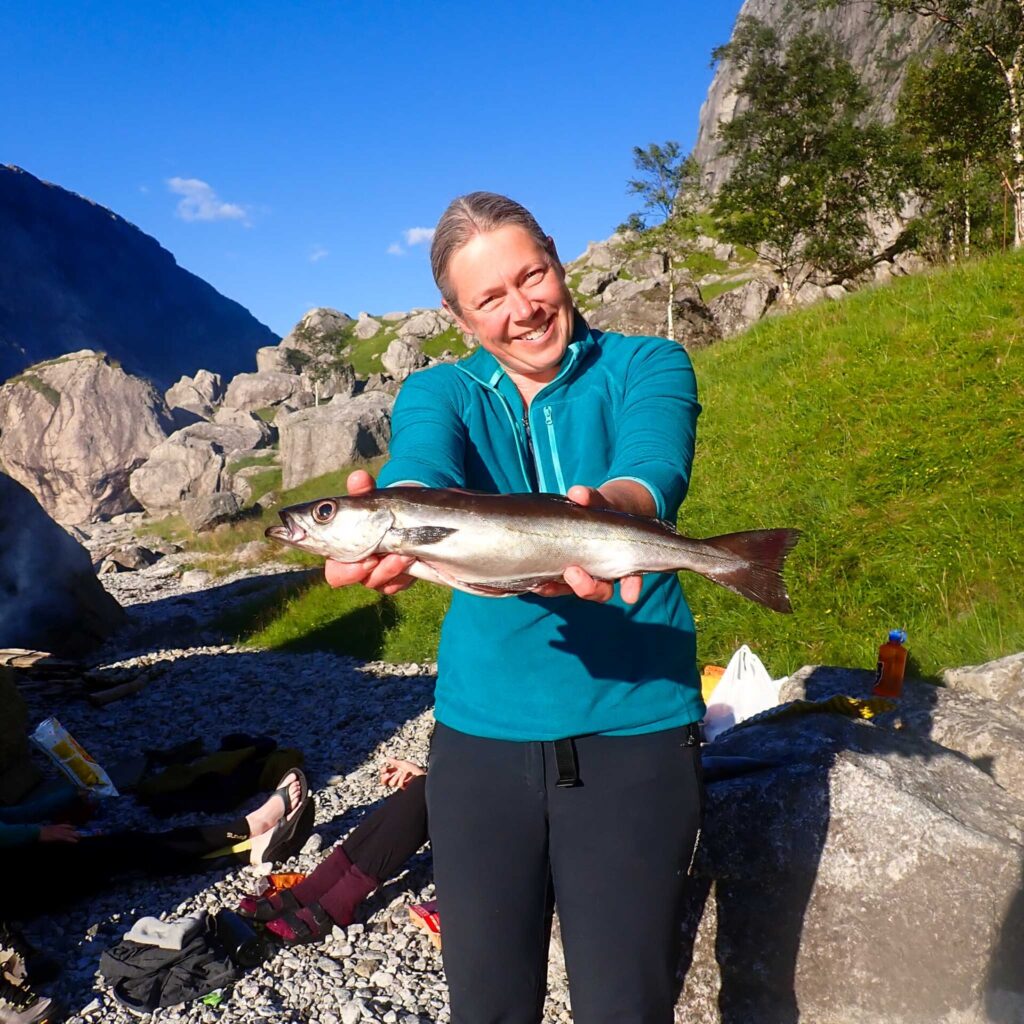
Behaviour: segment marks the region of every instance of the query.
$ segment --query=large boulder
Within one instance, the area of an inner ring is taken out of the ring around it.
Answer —
[[[286,346],[282,344],[274,346],[266,346],[257,350],[256,355],[257,373],[298,373],[309,358],[307,354],[297,349]]]
[[[28,648],[46,651],[62,657],[80,657],[97,646],[122,624],[126,616],[118,603],[103,588],[94,574],[89,553],[50,517],[30,491],[9,476],[0,473],[0,648]]]
[[[368,314],[361,312],[358,316],[354,331],[355,336],[361,340],[366,340],[375,336],[382,328],[381,322]]]
[[[151,383],[126,373],[100,353],[84,351],[30,368],[0,387],[0,468],[27,487],[56,521],[70,525],[139,508],[127,484],[131,474],[174,427],[168,409]]]
[[[441,333],[451,325],[452,321],[439,310],[423,310],[417,312],[400,326],[398,333],[400,338],[428,339]]]
[[[778,295],[778,287],[760,278],[756,278],[747,281],[739,287],[718,296],[708,303],[708,308],[722,336],[730,337],[741,332],[762,318]]]
[[[427,364],[427,358],[419,346],[414,341],[404,337],[400,337],[391,342],[381,359],[382,368],[387,374],[397,381],[404,381],[412,372],[423,367]]]
[[[339,335],[353,325],[353,319],[341,311],[325,307],[317,307],[306,312],[292,330],[281,342],[281,347],[297,349],[309,355],[313,355],[313,347],[326,334]]]
[[[155,448],[146,462],[132,473],[130,480],[131,491],[147,512],[156,515],[179,511],[182,501],[232,490],[232,478],[227,464],[231,457],[254,447],[250,442],[254,433],[250,428],[231,424],[199,423],[178,431]]]
[[[223,407],[245,411],[251,411],[280,405],[287,402],[294,402],[302,393],[311,393],[307,382],[301,377],[292,372],[274,371],[253,373],[245,373],[235,376],[229,384],[223,402]]]
[[[221,433],[216,431],[195,432],[193,436],[205,436],[222,444],[233,451],[245,451],[264,448],[272,443],[276,436],[276,429],[251,412],[223,407],[215,412],[212,422],[220,427],[231,427],[233,431]]]
[[[941,676],[946,685],[960,691],[968,691],[1005,705],[1018,715],[1024,715],[1024,653],[1018,653],[980,665],[945,670]]]
[[[896,710],[869,722],[831,711],[790,708],[785,716],[767,716],[742,724],[703,748],[708,803],[687,903],[687,938],[681,970],[685,980],[675,1019],[690,1024],[825,1021],[837,1024],[1017,1021],[1024,1018],[1024,901],[1020,884],[1024,842],[1024,801],[1019,784],[1005,789],[990,772],[987,758],[965,756],[958,748],[975,742],[982,697],[956,695],[911,679]],[[783,685],[781,697],[823,699],[838,693],[861,697],[871,690],[872,673],[807,667]],[[1020,723],[1008,741],[1020,745]]]
[[[284,489],[294,487],[306,480],[385,453],[390,439],[390,414],[394,399],[383,391],[369,391],[355,397],[349,398],[339,396],[327,404],[280,416],[277,421],[280,437],[280,454]]]
[[[636,281],[621,279],[611,283],[603,290],[601,304],[586,313],[586,318],[592,327],[632,335],[668,336],[668,279],[663,277]],[[690,350],[703,347],[719,339],[718,329],[695,287],[688,282],[680,281],[675,286],[673,306],[675,338]]]
[[[220,375],[201,368],[194,377],[185,375],[165,393],[165,401],[170,410],[179,409],[194,413],[202,419],[211,419],[215,408],[223,396],[224,387]]]

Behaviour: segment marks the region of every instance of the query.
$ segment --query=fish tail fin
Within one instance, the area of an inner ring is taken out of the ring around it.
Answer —
[[[721,585],[745,597],[779,612],[790,613],[792,609],[782,572],[786,558],[801,536],[800,530],[784,528],[738,532],[706,539],[703,543],[728,557],[726,564],[706,572],[707,576]]]

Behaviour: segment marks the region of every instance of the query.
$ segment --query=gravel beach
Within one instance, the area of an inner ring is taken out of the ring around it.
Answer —
[[[101,765],[111,765],[146,748],[165,747],[199,736],[214,750],[221,736],[233,732],[272,735],[281,746],[301,749],[317,808],[315,833],[286,869],[310,872],[334,843],[346,835],[386,794],[377,779],[383,757],[398,756],[425,764],[432,725],[433,665],[365,663],[334,654],[261,652],[224,643],[211,624],[233,602],[279,580],[289,567],[265,564],[214,580],[201,573],[183,573],[174,554],[141,571],[102,575],[103,584],[128,610],[129,626],[88,660],[89,668],[114,684],[143,674],[143,690],[99,709],[76,696],[59,705],[29,692],[30,723],[55,714]],[[407,904],[433,898],[429,847],[363,905],[355,923],[320,944],[278,950],[264,965],[247,973],[215,1008],[198,1003],[163,1009],[147,1018],[155,1022],[354,1024],[359,1021],[414,1024],[449,1020],[440,954],[408,919]],[[256,880],[255,868],[242,867],[179,878],[132,878],[77,904],[68,913],[32,922],[27,931],[34,942],[64,963],[63,976],[43,991],[60,999],[71,1022],[116,1024],[140,1019],[110,998],[97,971],[100,954],[144,914],[174,918],[203,909],[233,908]],[[129,796],[103,801],[95,827],[158,830],[205,821],[199,814],[156,819]],[[557,942],[553,945],[545,1023],[569,1021],[567,990]],[[250,811],[263,798],[255,798],[239,812]]]

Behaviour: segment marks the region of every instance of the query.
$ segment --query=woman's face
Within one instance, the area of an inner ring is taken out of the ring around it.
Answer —
[[[565,282],[565,275],[551,242],[549,250],[539,245],[526,230],[517,225],[507,225],[475,236],[452,256],[448,269],[449,280],[462,312],[455,316],[462,330],[473,335],[510,373],[542,384],[556,376],[573,332],[574,315],[572,299]]]

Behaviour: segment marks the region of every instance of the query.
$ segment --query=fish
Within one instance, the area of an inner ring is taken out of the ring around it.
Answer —
[[[787,528],[753,530],[700,539],[685,538],[670,524],[656,518],[579,505],[560,495],[539,493],[493,494],[455,489],[396,486],[357,496],[326,497],[280,510],[282,524],[267,528],[266,537],[340,562],[357,562],[374,555],[396,554],[414,558],[409,574],[479,596],[504,597],[534,592],[546,584],[562,580],[565,568],[577,564],[597,580],[615,581],[629,575],[690,571],[778,612],[793,611],[782,572],[786,558],[799,539],[800,530]]]

